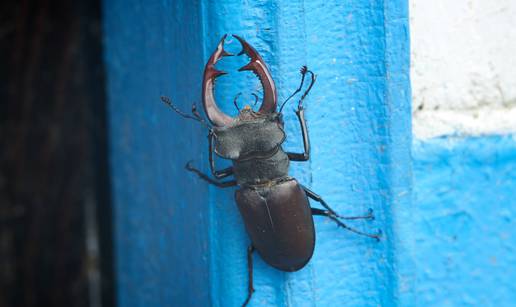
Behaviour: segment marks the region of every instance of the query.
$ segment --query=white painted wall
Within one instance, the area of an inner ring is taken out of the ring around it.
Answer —
[[[444,135],[475,135],[516,133],[516,0],[410,0],[411,52],[411,71],[413,98],[413,131],[416,138],[426,138]]]

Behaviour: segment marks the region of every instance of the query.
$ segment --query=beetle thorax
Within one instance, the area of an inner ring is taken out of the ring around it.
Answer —
[[[263,115],[250,111],[242,112],[230,125],[214,128],[215,146],[215,152],[220,156],[227,159],[235,160],[239,160],[262,156],[274,150],[283,143],[285,136],[280,118],[278,113]]]
[[[288,159],[280,146],[284,142],[285,134],[279,113],[264,115],[248,110],[244,112],[242,110],[238,118],[230,125],[222,127],[218,127],[214,130],[215,146],[215,152],[223,158],[233,160],[235,168],[235,175],[240,183],[259,183],[287,175],[288,169]],[[245,119],[241,119],[242,115]]]

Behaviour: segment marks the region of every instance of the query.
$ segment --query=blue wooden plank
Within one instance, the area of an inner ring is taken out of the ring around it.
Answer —
[[[386,239],[379,244],[338,229],[330,222],[316,217],[318,242],[313,260],[305,269],[295,273],[281,273],[267,266],[259,259],[255,266],[256,292],[251,305],[291,305],[298,306],[315,305],[326,306],[336,303],[366,306],[395,304],[398,299],[398,280],[395,255],[397,240],[392,231],[394,216],[392,203],[406,210],[410,196],[410,94],[408,82],[408,37],[406,4],[403,0],[386,4],[380,1],[365,3],[361,1],[313,1],[306,3],[295,1],[249,2],[248,6],[212,1],[205,6],[210,31],[204,34],[211,47],[220,35],[227,32],[242,34],[261,52],[271,68],[279,89],[280,98],[286,98],[299,83],[299,66],[306,64],[318,73],[318,82],[307,102],[307,118],[313,146],[312,162],[302,165],[293,165],[293,175],[322,195],[340,212],[350,214],[363,212],[372,206],[378,214],[375,223],[356,223],[356,227],[366,230],[383,229]],[[246,274],[245,265],[245,248],[248,243],[238,214],[230,210],[232,192],[213,191],[213,220],[212,255],[213,301],[215,306],[237,306],[245,297]],[[287,106],[285,117],[288,136],[287,148],[300,148],[298,123],[292,111],[292,106]],[[218,93],[219,99],[230,111],[232,95],[240,90],[244,81],[222,85]]]
[[[280,102],[298,86],[300,66],[306,64],[318,74],[318,81],[307,102],[306,114],[313,147],[311,163],[293,165],[292,174],[320,194],[341,213],[349,215],[365,212],[371,206],[378,216],[374,222],[354,222],[355,227],[372,232],[381,227],[385,236],[380,244],[347,232],[322,218],[316,218],[317,246],[313,260],[305,269],[294,273],[283,273],[269,267],[257,257],[255,265],[255,294],[251,306],[393,305],[399,301],[399,272],[411,271],[402,266],[404,241],[395,236],[399,208],[406,209],[410,195],[410,97],[408,78],[408,38],[406,1],[244,1],[204,1],[185,3],[165,2],[140,4],[133,1],[106,0],[105,7],[108,86],[110,103],[111,155],[114,188],[118,294],[121,305],[152,305],[239,306],[246,296],[247,278],[245,249],[249,243],[233,200],[234,190],[221,190],[211,187],[183,171],[184,162],[190,159],[207,171],[205,138],[200,127],[180,119],[160,105],[156,98],[168,92],[185,110],[191,102],[199,97],[202,66],[223,33],[234,33],[243,36],[260,52],[271,69],[279,90]],[[244,90],[243,104],[259,86],[252,74],[234,73],[218,81],[216,96],[224,111],[235,113],[232,101],[235,94]],[[301,141],[297,121],[290,105],[284,109],[289,149],[301,149]],[[242,56],[220,62],[221,66],[232,72],[247,61]],[[236,41],[227,39],[227,48],[234,53],[240,48]]]
[[[198,2],[193,1],[183,2],[165,1],[155,2],[125,1],[104,1],[104,26],[108,83],[110,143],[110,155],[113,188],[117,297],[120,306],[208,306],[209,302],[208,218],[208,188],[186,175],[183,166],[190,159],[203,160],[206,146],[200,140],[206,139],[202,129],[195,123],[178,118],[158,98],[163,94],[172,95],[176,103],[188,111],[192,102],[198,100],[200,91],[200,73],[204,66],[202,27]]]

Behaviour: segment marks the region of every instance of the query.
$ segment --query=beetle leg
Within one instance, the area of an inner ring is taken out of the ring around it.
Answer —
[[[311,70],[307,70],[307,72],[311,74],[311,82],[308,87],[305,91],[302,96],[298,102],[298,109],[300,109],[302,108],[302,104],[306,96],[308,95],[312,88],[316,80],[316,76]]]
[[[368,234],[357,230],[348,226],[338,219],[358,219],[362,218],[367,219],[373,219],[372,209],[369,209],[369,214],[364,216],[352,217],[342,217],[337,214],[322,198],[322,197],[317,194],[306,187],[302,185],[300,185],[305,192],[308,197],[318,202],[328,210],[323,210],[315,208],[311,208],[313,215],[319,215],[326,216],[331,219],[335,221],[339,226],[344,228],[352,232],[379,240],[381,234]]]
[[[324,201],[322,197],[303,185],[300,185],[307,195],[308,196],[314,200],[322,204],[322,206],[326,208],[328,211],[330,213],[336,217],[342,219],[350,220],[361,219],[374,219],[373,211],[370,207],[367,214],[363,216],[357,216],[349,217],[341,216],[338,214]]]
[[[220,179],[226,178],[227,177],[233,175],[233,168],[231,167],[226,168],[221,170],[216,170],[212,169],[212,174],[213,174],[215,178]]]
[[[280,108],[279,113],[281,113],[286,103],[294,96],[301,91],[301,90],[303,86],[306,75],[306,73],[308,70],[307,66],[302,66],[300,70],[301,76],[301,81],[299,87],[283,102]]]
[[[307,130],[306,121],[304,117],[304,109],[302,103],[305,98],[308,94],[316,81],[316,77],[314,73],[305,66],[301,68],[302,77],[300,86],[292,95],[288,97],[282,105],[280,109],[280,114],[284,106],[288,100],[289,100],[302,89],[304,82],[306,74],[310,73],[311,77],[311,81],[308,87],[300,99],[298,103],[298,108],[295,112],[298,118],[301,128],[302,135],[303,139],[304,151],[303,153],[295,153],[287,152],[288,157],[292,161],[308,161],[310,157],[310,145],[309,136]]]
[[[298,93],[300,92],[304,84],[304,81],[307,73],[311,73],[311,80],[310,84],[307,89],[303,94],[301,98],[298,103],[298,108],[302,106],[302,103],[304,99],[308,94],[310,91],[316,80],[316,76],[312,71],[307,68],[307,66],[302,66],[300,70],[301,76],[301,81],[299,86],[282,104],[280,108],[279,113],[281,113],[286,103]]]
[[[208,182],[209,183],[214,185],[220,188],[232,187],[237,185],[237,181],[233,180],[222,182],[217,181],[211,178],[207,175],[203,173],[199,170],[192,166],[190,160],[185,166],[185,168],[189,171],[196,173],[200,178]]]
[[[220,179],[233,175],[233,167],[229,167],[221,170],[215,170],[215,163],[213,155],[213,134],[210,130],[209,136],[208,134],[209,156],[210,168],[212,173],[215,178]]]
[[[355,229],[348,226],[338,219],[338,217],[333,214],[329,211],[316,208],[311,208],[312,212],[312,215],[318,215],[325,216],[331,219],[337,223],[337,225],[357,234],[373,238],[379,241],[381,236],[381,232],[377,234],[371,234],[365,233]]]
[[[322,199],[323,198],[308,188],[303,185],[300,184],[301,188],[304,190],[307,195],[307,196],[320,203],[324,207],[333,215],[339,217],[341,217]]]
[[[255,249],[253,245],[249,245],[247,252],[248,268],[248,294],[246,299],[242,306],[243,307],[244,307],[249,303],[254,292],[255,291],[253,285],[253,253]]]
[[[342,216],[333,214],[328,210],[323,210],[315,208],[313,208],[313,212],[315,210],[321,210],[321,212],[325,215],[332,215],[336,217],[337,218],[347,220],[348,220],[369,219],[374,220],[373,210],[371,208],[369,209],[367,214],[366,215],[358,216],[349,216],[351,217],[346,216]],[[321,215],[323,214],[319,214],[317,215]]]
[[[287,154],[288,158],[292,161],[308,161],[310,157],[310,142],[308,133],[306,123],[304,116],[304,110],[302,106],[300,106],[296,112],[301,128],[302,135],[303,139],[304,151],[303,153],[295,153],[287,152]]]
[[[360,216],[347,217],[337,216],[337,217],[348,220],[365,219],[369,219],[374,220],[374,218],[373,209],[369,207],[368,212],[366,215]]]

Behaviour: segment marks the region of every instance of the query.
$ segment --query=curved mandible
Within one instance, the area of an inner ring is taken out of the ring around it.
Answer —
[[[232,122],[233,118],[222,112],[218,107],[215,101],[214,92],[215,78],[228,73],[216,69],[215,64],[221,59],[226,56],[230,56],[233,55],[224,50],[224,41],[227,35],[224,35],[220,41],[216,49],[209,59],[205,67],[203,81],[203,87],[202,89],[203,93],[202,98],[205,112],[209,120],[216,126],[224,126]]]
[[[251,61],[246,65],[240,68],[239,71],[251,71],[257,75],[263,87],[264,93],[262,104],[259,110],[260,113],[272,113],[276,111],[277,103],[277,95],[275,85],[271,75],[264,61],[257,51],[243,39],[239,36],[232,34],[241,43],[243,50],[237,55],[245,54],[250,57]]]

